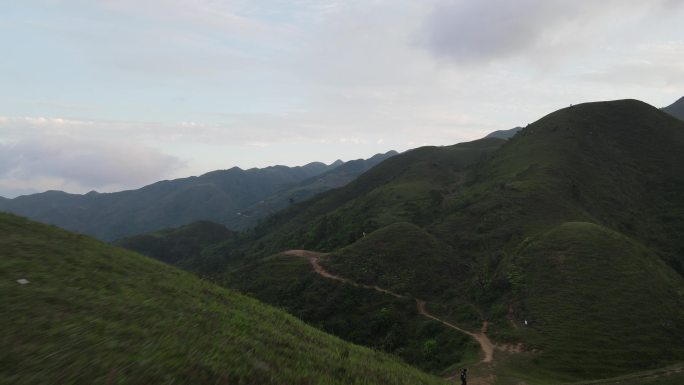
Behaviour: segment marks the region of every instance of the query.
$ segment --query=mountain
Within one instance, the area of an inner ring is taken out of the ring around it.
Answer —
[[[278,191],[270,196],[258,202],[244,208],[237,214],[227,219],[225,223],[229,228],[238,230],[253,227],[261,220],[285,208],[293,203],[303,201],[327,190],[344,186],[371,168],[388,158],[397,155],[397,151],[390,151],[383,154],[377,154],[368,159],[359,159],[346,162],[338,161],[331,165],[331,170],[309,178],[293,185]]]
[[[315,221],[319,214],[340,206],[347,215],[361,215],[397,210],[391,216],[387,214],[387,223],[392,223],[399,218],[420,219],[415,216],[425,204],[433,213],[441,210],[437,202],[442,197],[437,193],[446,179],[462,176],[465,169],[496,149],[506,141],[499,139],[484,139],[475,142],[443,147],[426,147],[410,151],[387,159],[346,186],[320,194],[308,201],[297,203],[274,215],[255,229],[243,234],[239,244],[255,246],[245,249],[235,248],[235,244],[221,245],[202,251],[205,257],[215,254],[217,259],[224,258],[230,266],[222,268],[227,273],[212,277],[217,281],[251,294],[265,301],[284,307],[294,314],[342,338],[396,354],[412,364],[436,373],[469,357],[477,357],[476,348],[462,334],[441,326],[418,314],[414,300],[398,299],[352,287],[345,287],[313,275],[306,260],[280,255],[268,256],[290,248],[308,247],[319,250],[331,250],[335,244],[344,245],[362,236],[363,231],[370,232],[384,223],[356,221],[352,218],[345,221],[349,228],[336,230],[336,237],[325,247],[298,241],[285,244],[278,238],[298,235],[298,231],[311,232],[307,237],[315,238],[324,230],[318,226],[332,226],[333,222],[320,225]],[[397,196],[393,191],[398,185],[408,189],[408,196]],[[471,311],[468,315],[479,322],[479,316]],[[125,245],[142,252],[133,242]],[[421,194],[430,197],[427,202],[422,202]],[[196,254],[187,257],[194,260]],[[301,217],[291,218],[299,213]]]
[[[684,120],[684,97],[682,97],[672,104],[668,106],[663,108],[662,110],[675,117],[681,120]]]
[[[269,210],[248,210],[254,205],[267,199],[277,208],[286,205],[294,192],[290,190],[297,186],[298,199],[304,199],[323,190],[343,185],[382,159],[395,153],[391,152],[363,161],[351,161],[355,164],[360,162],[364,165],[352,173],[340,171],[337,178],[328,183],[320,183],[314,178],[343,166],[338,162],[328,165],[321,163],[312,163],[299,167],[276,166],[259,169],[242,170],[236,167],[230,169],[210,172],[200,176],[158,182],[140,189],[111,193],[68,194],[60,191],[49,191],[8,200],[0,200],[0,210],[21,215],[46,223],[54,224],[63,228],[107,240],[184,225],[199,220],[208,220],[240,229],[253,224],[259,219],[268,214]],[[247,221],[241,218],[246,215],[251,216]],[[301,184],[308,180],[310,186]],[[250,214],[242,214],[245,209]]]
[[[514,128],[506,130],[498,130],[491,133],[484,137],[487,138],[498,138],[507,140],[511,138],[517,133],[523,129],[522,127],[514,127]]]
[[[446,374],[455,363],[431,352],[455,351],[456,365],[473,364],[484,378],[493,375],[502,381],[546,384],[598,379],[684,362],[684,215],[684,122],[636,99],[579,104],[556,111],[527,126],[508,141],[492,138],[445,147],[423,147],[389,158],[344,187],[325,192],[275,214],[226,248],[217,247],[213,252],[240,255],[215,274],[216,281],[282,307],[305,320],[343,338],[392,353],[426,370]],[[460,341],[446,322],[481,338],[484,330],[494,345],[493,365],[478,362],[471,349],[481,347],[480,359],[486,359],[486,345],[478,340]],[[281,251],[299,248],[318,252],[312,262]]]
[[[408,366],[396,358],[342,341],[306,325],[290,315],[166,265],[83,236],[7,214],[0,214],[0,288],[2,295],[0,325],[4,347],[0,353],[0,383],[7,384],[171,384],[441,384],[445,382]]]

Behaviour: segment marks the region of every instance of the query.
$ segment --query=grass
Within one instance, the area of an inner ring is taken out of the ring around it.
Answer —
[[[578,222],[564,224],[522,245],[515,260],[526,276],[520,281],[521,313],[531,324],[521,333],[527,343],[543,352],[532,360],[532,365],[551,372],[564,373],[574,378],[609,377],[633,370],[653,369],[684,359],[684,279],[671,270],[649,250],[618,233],[595,224]]]
[[[345,342],[306,325],[290,315],[161,263],[89,238],[9,215],[0,214],[0,300],[1,318],[0,383],[17,385],[32,384],[149,384],[192,383],[237,384],[442,384],[442,380],[420,372],[391,356]],[[29,284],[18,284],[17,279],[27,279]]]
[[[375,284],[395,292],[425,299],[438,298],[447,290],[454,286],[453,277],[458,275],[465,268],[449,256],[454,253],[449,246],[441,242],[421,228],[408,222],[397,222],[379,229],[371,233],[352,244],[335,252],[332,256],[324,259],[322,263],[331,271],[365,284]],[[419,265],[420,269],[415,268]]]

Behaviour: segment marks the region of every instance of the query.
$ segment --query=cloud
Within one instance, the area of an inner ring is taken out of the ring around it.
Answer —
[[[619,24],[605,21],[619,19],[625,23],[629,22],[631,16],[657,13],[679,7],[683,2],[679,0],[656,0],[647,3],[635,0],[607,0],[599,2],[555,0],[521,0],[513,2],[505,0],[491,0],[475,1],[460,0],[438,2],[421,30],[421,43],[435,56],[452,60],[461,64],[485,63],[525,55],[531,60],[547,59],[557,55],[563,57],[585,47],[595,47],[602,39],[605,31]]]
[[[580,79],[591,82],[614,84],[631,84],[639,86],[650,87],[661,90],[672,90],[679,93],[684,87],[684,41],[671,41],[657,44],[641,44],[632,48],[628,54],[622,53],[621,60],[616,61],[603,68],[598,68],[581,75]],[[620,52],[615,52],[614,55],[620,55]]]
[[[161,153],[155,149],[121,140],[102,142],[86,139],[80,139],[63,135],[50,135],[46,136],[26,138],[16,142],[0,143],[0,184],[7,191],[24,188],[36,181],[48,180],[52,183],[59,181],[61,185],[80,191],[86,191],[92,189],[116,189],[136,187],[162,179],[181,166],[181,162],[177,158]]]

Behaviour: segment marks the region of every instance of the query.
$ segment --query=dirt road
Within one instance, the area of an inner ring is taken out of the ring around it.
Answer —
[[[284,252],[285,255],[307,258],[311,264],[316,273],[326,278],[335,280],[355,286],[375,290],[398,298],[409,299],[410,297],[396,293],[386,289],[376,286],[361,284],[355,282],[349,279],[335,275],[327,271],[320,263],[320,258],[327,254],[304,250],[289,250]],[[493,359],[494,346],[486,335],[487,324],[484,320],[480,333],[473,333],[458,327],[431,314],[426,310],[426,301],[414,297],[418,313],[426,317],[441,323],[448,327],[470,336],[478,342],[484,354],[482,361],[484,363],[490,363]]]

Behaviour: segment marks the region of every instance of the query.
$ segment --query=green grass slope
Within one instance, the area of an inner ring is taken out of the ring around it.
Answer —
[[[684,279],[670,269],[648,249],[616,232],[595,224],[576,222],[563,224],[522,244],[514,259],[514,263],[520,275],[513,288],[520,302],[518,314],[529,322],[528,327],[522,327],[520,332],[527,344],[543,351],[533,361],[534,367],[556,373],[566,373],[570,378],[609,377],[621,372],[657,368],[684,359]]]
[[[303,324],[292,316],[163,264],[85,237],[9,215],[0,214],[0,324],[2,348],[0,352],[0,384],[190,384],[441,384],[441,380],[422,373],[387,355],[349,344]],[[18,279],[28,279],[28,284],[17,283]]]
[[[323,251],[331,251],[350,244],[360,238],[364,232],[369,233],[381,227],[397,222],[405,221],[420,225],[428,224],[442,209],[442,203],[446,197],[456,194],[468,167],[486,157],[506,142],[495,137],[444,147],[422,147],[390,158],[365,173],[345,187],[327,192],[275,215],[254,230],[253,236],[259,240],[251,252],[256,254],[269,255],[290,248],[305,248]]]
[[[351,245],[336,251],[334,255],[324,260],[323,264],[331,271],[360,283],[377,285],[401,294],[412,294],[427,299],[440,294],[454,286],[453,277],[460,275],[465,267],[458,265],[458,261],[449,257],[454,253],[449,246],[441,242],[421,228],[408,222],[397,222],[374,231]],[[421,266],[420,270],[415,268]]]

